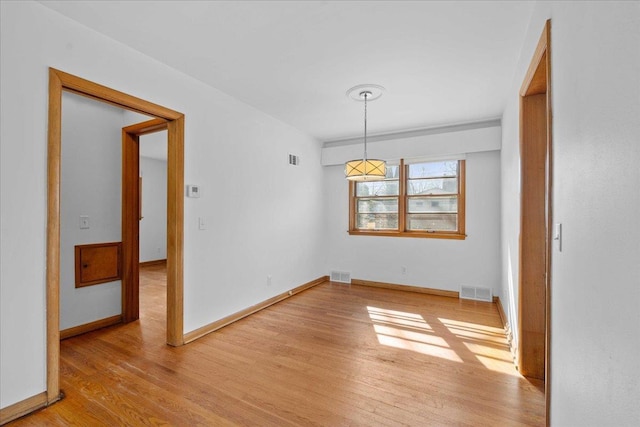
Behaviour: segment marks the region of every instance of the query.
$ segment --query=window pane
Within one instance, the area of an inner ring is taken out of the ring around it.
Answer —
[[[432,162],[412,164],[408,165],[409,172],[408,177],[409,179],[418,178],[443,177],[454,176],[458,176],[458,161],[443,161],[439,162]]]
[[[389,181],[379,181],[357,182],[356,185],[356,196],[360,197],[365,196],[376,196],[399,195],[399,184],[397,180],[391,180]]]
[[[399,177],[399,165],[388,165],[387,163],[386,168],[386,179],[396,179],[396,181]]]
[[[357,214],[357,223],[356,228],[363,230],[397,230],[398,226],[398,213],[390,214]]]
[[[446,231],[457,231],[457,214],[407,214],[407,229],[410,230]]]
[[[457,197],[413,197],[408,199],[408,213],[433,213],[444,212],[457,213],[458,207],[458,201]]]
[[[419,179],[409,180],[407,183],[407,194],[411,195],[432,194],[458,194],[458,178],[432,178],[430,179]]]
[[[397,213],[398,209],[398,198],[387,198],[385,199],[357,199],[357,213]]]

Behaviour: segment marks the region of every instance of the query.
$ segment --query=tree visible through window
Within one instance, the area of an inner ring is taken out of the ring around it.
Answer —
[[[369,234],[391,236],[433,237],[464,239],[464,160],[448,160],[444,161],[415,163],[400,161],[400,165],[388,165],[386,178],[379,181],[350,182],[350,234]]]
[[[356,222],[359,229],[394,230],[398,228],[399,172],[399,166],[387,166],[386,171],[386,179],[379,181],[373,181],[357,182],[356,187],[356,194],[357,200],[356,204],[357,214]]]

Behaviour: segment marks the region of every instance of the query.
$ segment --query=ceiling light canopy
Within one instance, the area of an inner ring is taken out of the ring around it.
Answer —
[[[356,86],[348,90],[345,94],[350,98],[360,102],[364,102],[364,153],[363,158],[349,161],[345,163],[345,173],[346,179],[354,181],[381,180],[386,176],[386,164],[384,160],[372,159],[367,159],[367,103],[375,100],[381,97],[385,89],[378,85],[367,84]]]

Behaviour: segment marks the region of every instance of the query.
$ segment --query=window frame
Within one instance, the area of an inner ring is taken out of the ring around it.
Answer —
[[[398,218],[398,230],[362,230],[356,228],[357,221],[356,216],[356,205],[358,198],[356,195],[356,181],[349,181],[349,225],[348,234],[355,235],[394,237],[435,238],[464,240],[466,237],[466,227],[465,229],[466,218],[465,214],[466,208],[466,161],[463,159],[455,159],[458,163],[458,191],[457,195],[458,201],[458,230],[452,231],[439,230],[441,231],[407,230],[406,227],[408,203],[410,197],[407,193],[408,164],[405,164],[404,159],[400,159],[399,166],[399,171]],[[424,163],[429,163],[427,159]]]

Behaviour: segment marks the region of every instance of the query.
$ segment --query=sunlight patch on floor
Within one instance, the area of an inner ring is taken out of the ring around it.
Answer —
[[[432,330],[432,329],[421,315],[415,313],[411,313],[392,310],[367,306],[369,316],[373,322],[380,323],[387,323],[402,326],[407,326],[425,330]]]
[[[461,331],[466,331],[470,333],[478,333],[487,336],[497,336],[504,337],[504,332],[502,328],[494,327],[480,324],[472,323],[449,319],[443,318],[437,318],[441,323],[449,329],[455,329]]]
[[[490,370],[514,376],[520,376],[514,365],[511,354],[502,329],[495,327],[443,318],[437,318],[449,331],[457,337],[463,340],[465,346],[476,358],[485,367]]]
[[[434,334],[433,330],[421,315],[414,313],[403,312],[367,306],[369,317],[374,324],[373,326],[380,344],[400,349],[412,351],[423,354],[458,362],[463,362],[461,358],[453,351],[444,339]]]
[[[427,355],[446,359],[448,360],[463,363],[462,359],[452,350],[440,346],[417,342],[397,337],[378,334],[378,340],[380,344],[404,350],[408,350]]]
[[[497,349],[493,347],[477,344],[464,342],[464,344],[470,352],[472,352],[480,363],[487,369],[509,375],[516,376],[520,376],[512,360],[510,351],[507,349]]]

